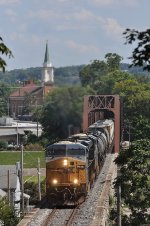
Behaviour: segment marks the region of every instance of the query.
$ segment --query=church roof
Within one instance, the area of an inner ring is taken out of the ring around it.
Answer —
[[[21,87],[16,91],[12,93],[11,93],[10,97],[23,97],[28,93],[33,93],[39,91],[39,89],[43,88],[42,87],[37,85],[32,82],[30,83],[29,83]]]
[[[45,53],[44,64],[50,64],[49,52],[48,47],[48,42],[46,42],[46,48]]]

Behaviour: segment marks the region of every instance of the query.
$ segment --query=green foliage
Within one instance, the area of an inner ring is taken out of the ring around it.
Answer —
[[[26,192],[29,196],[30,194],[30,203],[31,205],[35,205],[38,204],[38,183],[34,182],[29,182],[29,181],[25,183],[24,186],[25,194]],[[46,184],[44,179],[41,183],[41,197],[42,199],[45,195],[46,191]]]
[[[1,55],[5,55],[9,57],[9,58],[13,56],[11,51],[4,43],[2,38],[0,36],[0,69],[4,70],[2,71],[4,72],[7,65],[5,61],[1,56]]]
[[[105,57],[106,61],[103,61],[95,60],[90,64],[84,67],[80,72],[80,76],[81,84],[84,86],[90,85],[90,86],[95,88],[95,86],[97,87],[101,87],[103,86],[104,76],[108,75],[109,72],[112,72],[120,69],[120,62],[122,59],[122,57],[115,53],[109,53],[105,55]]]
[[[2,140],[0,140],[0,150],[6,149],[8,145],[8,143],[6,141]]]
[[[0,224],[3,226],[16,226],[18,224],[19,220],[16,216],[15,211],[15,209],[11,206],[9,206],[9,205],[5,199],[0,199]]]
[[[119,70],[120,68],[120,63],[122,59],[123,61],[123,58],[117,54],[115,53],[107,53],[105,56],[106,62],[108,66],[109,71],[111,72],[112,71]]]
[[[24,151],[34,151],[32,152],[39,151],[44,151],[43,148],[43,146],[37,143],[32,144],[31,142],[30,144],[26,145],[24,149],[26,150]]]
[[[41,110],[41,114],[40,121],[41,122],[44,129],[44,131],[47,137],[50,141],[57,139],[67,138],[69,131],[69,127],[81,129],[82,118],[83,104],[83,96],[87,94],[92,93],[92,90],[87,88],[75,87],[69,87],[67,88],[58,88],[51,92],[47,98],[46,102]]]
[[[54,72],[55,76],[55,84],[59,86],[75,85],[79,85],[80,84],[79,75],[80,70],[84,67],[84,65],[81,65],[77,66],[70,66],[55,68]]]
[[[8,84],[21,84],[23,81],[28,80],[34,80],[34,82],[38,84],[41,83],[41,73],[42,68],[38,67],[34,68],[20,69],[16,69],[11,71],[5,71],[5,77],[3,72],[0,72],[0,80]],[[64,67],[54,68],[54,72],[55,78],[54,78],[56,87],[57,86],[74,85],[79,85],[80,83],[79,76],[79,72],[83,67],[83,65],[75,66],[68,66]]]
[[[0,117],[6,115],[8,115],[8,99],[10,94],[12,90],[7,84],[1,83],[0,84]]]
[[[146,29],[145,31],[141,31],[141,32],[137,30],[133,29],[126,29],[124,33],[126,39],[126,43],[124,44],[131,44],[134,42],[136,42],[137,46],[133,51],[132,53],[132,57],[129,58],[132,59],[132,65],[130,66],[142,66],[143,68],[144,69],[150,71],[150,29]]]
[[[150,205],[150,174],[149,176],[150,168],[150,140],[146,139],[142,139],[144,140],[139,140],[133,143],[132,144],[128,150],[122,151],[120,153],[118,157],[116,158],[115,163],[119,165],[120,167],[120,176],[118,176],[116,181],[115,183],[116,187],[119,183],[121,186],[122,194],[122,198],[125,204],[128,205],[132,213],[129,220],[131,224],[128,225],[137,225],[150,224],[150,215],[148,215],[147,211]]]
[[[23,106],[24,104],[23,114],[30,114],[34,108],[36,104],[36,99],[34,95],[35,94],[29,93],[25,93],[24,100]]]
[[[93,89],[96,90],[97,94],[105,94],[103,95],[112,94],[118,94],[114,88],[116,84],[122,82],[122,83],[128,79],[134,78],[132,77],[134,76],[126,72],[123,72],[119,70],[115,70],[115,71],[110,72],[101,78],[101,80],[97,81],[94,85]]]
[[[92,85],[91,86],[91,87],[103,76],[106,74],[107,74],[108,70],[107,64],[104,61],[94,60],[92,63],[86,66],[81,70],[79,75],[81,82],[82,86]]]
[[[142,139],[146,138],[145,137],[149,138],[150,136],[150,124],[149,115],[150,107],[149,109],[150,103],[150,83],[148,83],[135,77],[128,77],[126,80],[118,81],[115,83],[112,93],[120,95],[122,101],[123,115],[124,113],[123,117],[127,121],[123,123],[125,128],[128,124],[131,124],[131,140]]]

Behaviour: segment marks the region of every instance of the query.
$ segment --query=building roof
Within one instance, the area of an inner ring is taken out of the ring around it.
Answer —
[[[7,189],[8,189],[8,169],[9,171],[9,177],[10,185],[10,189],[16,189],[17,184],[17,180],[16,167],[15,165],[0,165],[0,189],[4,190]]]
[[[41,88],[42,90],[42,86],[39,86],[35,84],[32,82],[29,83],[21,87],[16,91],[12,93],[11,93],[10,97],[23,97],[28,93],[34,93],[40,90]]]
[[[46,48],[45,53],[44,64],[48,64],[47,63],[49,64],[50,62],[49,53],[48,46],[48,42],[46,42]]]
[[[24,121],[26,122],[20,121],[12,121],[11,125],[7,126],[8,125],[4,126],[0,126],[0,137],[4,136],[8,136],[13,135],[21,134],[23,135],[25,131],[29,131],[36,135],[37,135],[37,128],[38,130],[38,134],[41,135],[42,133],[42,126],[39,122],[38,125],[38,129],[37,126],[37,122],[30,122]]]
[[[49,52],[48,46],[48,42],[47,40],[46,45],[45,54],[43,66],[46,67],[52,67],[52,65],[50,61]]]

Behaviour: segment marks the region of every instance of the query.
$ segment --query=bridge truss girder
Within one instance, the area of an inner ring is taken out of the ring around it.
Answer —
[[[100,119],[104,119],[106,114],[107,113],[111,115],[113,115],[115,128],[115,132],[114,137],[115,137],[114,146],[115,153],[118,153],[120,148],[120,97],[117,95],[88,95],[84,97],[84,101],[83,118],[83,131],[86,132],[87,132],[88,127],[95,122]]]

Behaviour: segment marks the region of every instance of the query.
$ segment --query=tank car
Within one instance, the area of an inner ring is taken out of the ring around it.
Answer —
[[[97,134],[97,133],[101,133],[101,134],[104,139],[104,140],[108,140],[106,141],[107,145],[107,152],[111,152],[114,144],[114,121],[111,119],[106,119],[102,120],[99,120],[93,124],[89,126],[88,131],[88,133]]]

